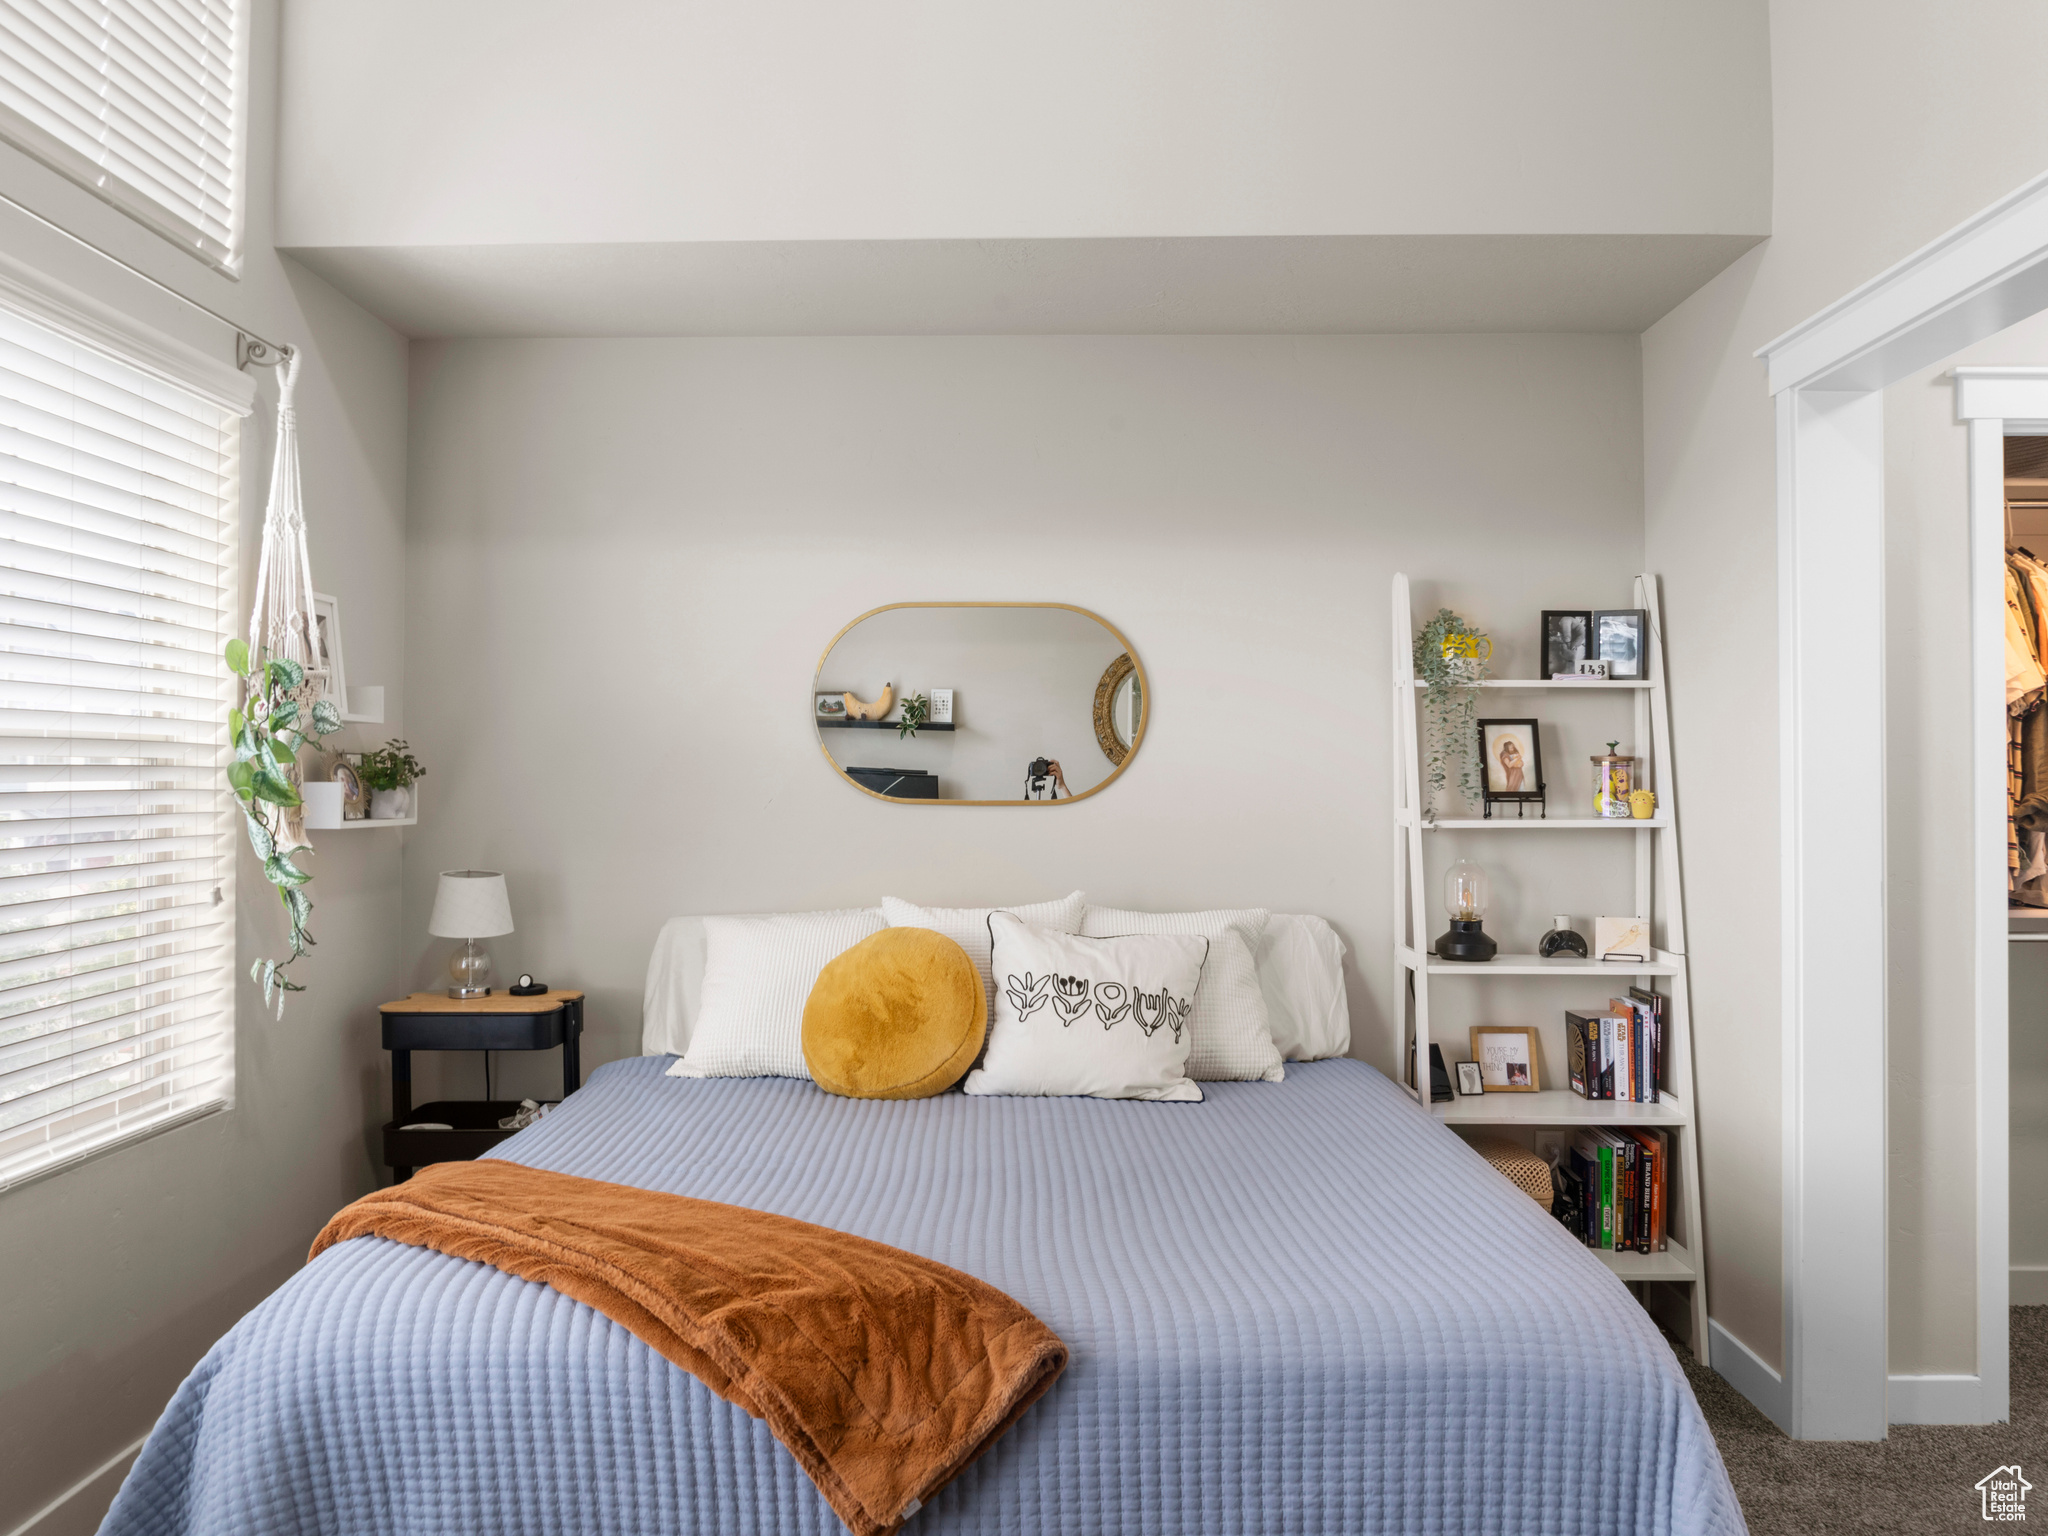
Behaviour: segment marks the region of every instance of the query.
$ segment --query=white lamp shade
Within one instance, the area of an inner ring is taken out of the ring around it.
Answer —
[[[505,877],[501,872],[465,870],[442,872],[428,931],[436,936],[470,939],[504,935],[514,931]]]

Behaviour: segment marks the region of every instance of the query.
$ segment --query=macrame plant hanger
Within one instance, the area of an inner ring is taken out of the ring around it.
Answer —
[[[328,668],[317,620],[304,517],[294,393],[301,354],[293,348],[282,358],[274,458],[249,628],[249,644],[255,656],[295,661],[305,670],[306,680],[294,695],[304,716],[325,692]],[[306,847],[302,807],[285,812],[282,843],[287,847]]]

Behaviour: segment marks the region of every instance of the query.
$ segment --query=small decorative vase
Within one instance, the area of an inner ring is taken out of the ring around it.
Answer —
[[[1545,933],[1539,943],[1538,952],[1540,958],[1590,958],[1589,949],[1585,938],[1571,928],[1571,918],[1565,915],[1553,916],[1551,930]]]
[[[397,788],[372,791],[370,810],[370,820],[404,820],[412,814],[412,787],[407,786]]]
[[[1655,813],[1656,803],[1656,796],[1654,791],[1639,789],[1631,792],[1628,798],[1633,819],[1652,819]]]

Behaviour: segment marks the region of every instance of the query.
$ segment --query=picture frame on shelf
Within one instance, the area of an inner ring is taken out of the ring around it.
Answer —
[[[819,692],[814,694],[814,717],[822,721],[844,721],[848,716],[843,694]]]
[[[1641,681],[1647,677],[1647,612],[1641,609],[1623,610],[1596,610],[1593,616],[1592,643],[1588,658],[1604,660],[1609,664],[1608,675],[1611,679]]]
[[[929,724],[954,724],[954,690],[950,688],[933,688],[928,690],[929,706]]]
[[[1535,718],[1481,719],[1476,722],[1482,773],[1481,782],[1486,816],[1491,817],[1493,804],[1543,804],[1545,791],[1541,762],[1539,723]]]
[[[363,754],[359,752],[345,752],[338,754],[331,778],[342,785],[342,818],[344,822],[368,820],[370,792],[364,783],[361,770]]]
[[[1547,680],[1560,675],[1574,675],[1578,663],[1591,658],[1593,615],[1591,610],[1542,610],[1540,678]]]
[[[314,596],[314,622],[319,640],[320,652],[327,664],[324,669],[313,669],[321,685],[320,697],[332,703],[338,714],[348,714],[343,643],[337,597],[316,592]]]
[[[1462,1061],[1456,1064],[1457,1084],[1457,1092],[1462,1096],[1479,1096],[1485,1092],[1480,1064],[1476,1061]]]
[[[1541,1092],[1539,1032],[1535,1026],[1495,1025],[1475,1025],[1470,1027],[1470,1048],[1474,1064],[1478,1066],[1483,1092]]]
[[[1595,920],[1594,958],[1599,961],[1618,963],[1647,963],[1652,959],[1649,936],[1649,922],[1643,918],[1599,916]]]

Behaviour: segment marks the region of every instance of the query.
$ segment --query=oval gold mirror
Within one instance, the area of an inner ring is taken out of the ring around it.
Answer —
[[[878,608],[849,623],[825,649],[809,700],[824,756],[847,782],[873,796],[912,803],[990,804],[1061,803],[1094,795],[1120,775],[1143,738],[1150,699],[1142,669],[1125,638],[1101,616],[1071,605],[1048,603],[909,603]]]

